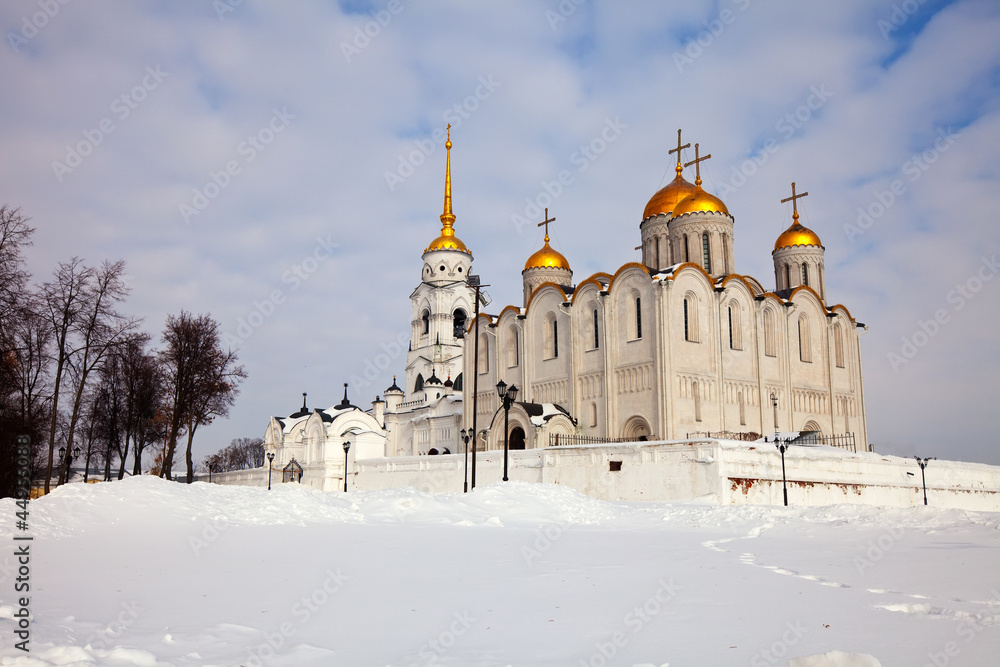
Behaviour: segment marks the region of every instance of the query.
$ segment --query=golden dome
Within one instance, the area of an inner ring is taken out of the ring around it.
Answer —
[[[549,246],[549,238],[546,233],[544,246],[529,257],[524,266],[524,270],[535,268],[557,268],[571,270],[568,260],[560,253]]]
[[[800,246],[813,246],[822,247],[819,237],[811,230],[798,223],[797,214],[794,223],[777,238],[774,247],[775,251],[785,247]]]
[[[729,215],[729,212],[725,204],[717,197],[706,192],[698,185],[693,193],[689,195],[678,203],[673,210],[673,214],[675,217],[683,214],[695,212],[718,212]]]
[[[450,138],[450,123],[448,129],[448,138],[445,145],[447,150],[445,191],[443,212],[440,218],[442,222],[442,227],[440,236],[433,240],[424,252],[439,250],[457,250],[472,255],[463,242],[455,236],[453,226],[456,218],[452,210],[452,194],[450,160],[450,152],[452,145]]]
[[[664,187],[655,193],[646,205],[643,215],[643,220],[661,214],[672,213],[679,202],[696,191],[697,187],[683,178],[681,174],[681,166],[678,162],[676,169],[676,177]]]

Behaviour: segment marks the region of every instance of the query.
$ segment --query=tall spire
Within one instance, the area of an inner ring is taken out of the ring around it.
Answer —
[[[450,139],[450,122],[447,126],[447,140],[445,144],[447,153],[446,162],[446,172],[443,213],[440,218],[443,224],[442,235],[445,236],[454,234],[452,227],[455,220],[455,216],[452,209],[452,187],[451,180],[450,151],[452,147],[452,143]]]
[[[471,254],[462,241],[456,237],[453,226],[456,218],[452,208],[452,192],[450,154],[452,146],[450,138],[450,125],[449,123],[447,139],[445,146],[447,150],[445,187],[443,211],[440,217],[442,228],[439,237],[432,242],[425,251],[447,249],[460,251]]]

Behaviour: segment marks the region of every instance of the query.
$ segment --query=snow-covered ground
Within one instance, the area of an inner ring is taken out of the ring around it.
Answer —
[[[1000,515],[928,508],[895,509],[847,505],[813,508],[601,502],[560,487],[511,482],[464,494],[431,496],[408,489],[333,495],[280,483],[273,490],[200,484],[188,486],[145,477],[115,483],[70,485],[30,504],[31,652],[14,649],[16,619],[15,506],[11,499],[1,500],[3,549],[0,558],[0,665],[217,666],[592,665],[812,665],[1000,665]]]

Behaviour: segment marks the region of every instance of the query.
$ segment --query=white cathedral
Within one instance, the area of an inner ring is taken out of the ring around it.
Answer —
[[[828,305],[823,247],[817,235],[799,223],[798,200],[808,193],[792,194],[793,220],[774,244],[775,288],[767,291],[757,279],[735,272],[733,218],[723,201],[702,189],[698,144],[693,161],[682,165],[679,130],[675,178],[651,197],[639,223],[642,263],[627,263],[611,273],[596,273],[575,284],[569,261],[549,244],[547,210],[544,246],[528,258],[522,272],[523,304],[506,306],[493,315],[478,312],[472,253],[456,235],[452,201],[450,135],[447,141],[444,205],[441,232],[422,253],[421,281],[412,293],[411,338],[402,388],[395,381],[367,410],[350,404],[346,389],[342,402],[328,409],[301,409],[285,418],[272,417],[265,435],[265,448],[275,455],[274,467],[301,471],[315,479],[340,477],[347,457],[358,459],[461,453],[465,448],[459,432],[476,433],[477,451],[502,449],[506,435],[510,449],[530,449],[580,443],[674,440],[704,436],[754,439],[763,434],[794,431],[850,438],[862,452],[868,449],[858,327],[862,327],[842,304]],[[507,431],[496,384],[519,387],[518,399],[509,410]],[[693,185],[683,177],[683,168],[694,165],[697,177]]]

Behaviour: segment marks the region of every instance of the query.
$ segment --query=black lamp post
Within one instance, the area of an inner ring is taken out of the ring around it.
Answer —
[[[275,455],[273,452],[268,452],[266,456],[268,460],[268,490],[271,491],[271,474],[272,466]]]
[[[460,436],[465,446],[465,470],[463,492],[467,493],[469,490],[468,468],[469,464],[469,442],[474,438],[474,432],[463,428],[460,432]]]
[[[344,492],[346,493],[348,489],[347,471],[348,469],[348,454],[351,445],[350,441],[346,440],[343,443],[343,448],[345,456],[344,477]]]
[[[503,481],[508,481],[509,423],[509,411],[516,399],[518,392],[518,388],[514,385],[507,387],[506,383],[500,380],[496,386],[499,397],[501,401],[505,416],[504,425],[504,460]]]
[[[770,393],[770,399],[773,409],[773,418],[775,434],[775,438],[777,441],[778,433],[778,426],[777,415],[778,401],[774,392]]]
[[[776,441],[775,443],[781,454],[783,485],[783,494],[784,506],[788,507],[787,487],[785,465],[785,459],[784,455],[787,448],[787,441],[781,441],[776,437]]]
[[[921,470],[924,506],[928,505],[925,474],[925,469],[929,460],[935,460],[937,457],[926,457],[922,459],[918,456],[914,456]]]

